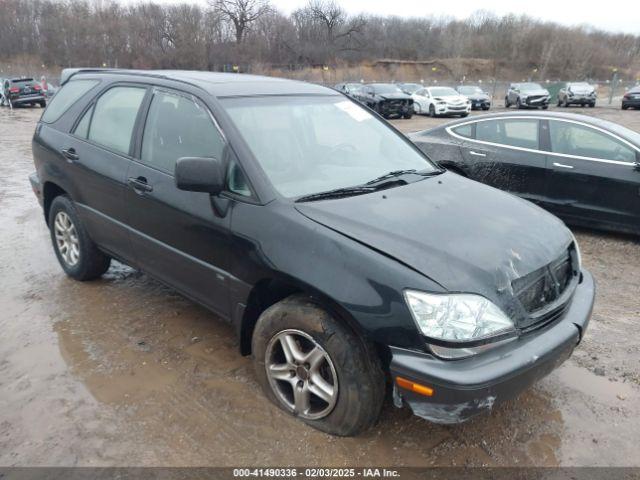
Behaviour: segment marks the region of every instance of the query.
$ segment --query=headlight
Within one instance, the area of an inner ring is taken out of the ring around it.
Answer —
[[[420,331],[427,337],[448,342],[459,343],[475,342],[515,331],[513,322],[495,305],[487,299],[481,296],[473,294],[433,294],[409,290],[404,292],[406,300],[413,317]]]

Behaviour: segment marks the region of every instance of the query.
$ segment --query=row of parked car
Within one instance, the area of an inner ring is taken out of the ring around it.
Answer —
[[[427,114],[431,116],[444,116],[457,115],[465,118],[472,109],[490,110],[492,101],[491,96],[478,85],[461,85],[457,87],[435,86],[426,87],[418,83],[377,83],[365,84],[349,82],[337,84],[334,88],[350,96],[376,111],[386,118],[411,118],[413,114]],[[552,96],[548,89],[535,82],[510,83],[503,102],[506,108],[513,106],[520,109],[529,108],[548,109]],[[575,105],[595,107],[597,98],[596,87],[586,82],[566,82],[557,94],[557,107],[566,107]],[[640,87],[634,87],[625,93],[622,100],[622,109],[640,108]]]
[[[436,86],[426,87],[417,83],[378,83],[364,84],[347,82],[338,84],[333,88],[348,95],[374,110],[386,118],[396,117],[409,119],[414,114],[427,114],[432,116],[457,115],[466,117],[472,109],[488,110],[491,105],[491,97],[478,86],[465,85],[454,88],[443,86]]]

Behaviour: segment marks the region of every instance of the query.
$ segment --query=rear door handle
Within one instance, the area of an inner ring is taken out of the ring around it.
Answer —
[[[64,149],[63,148],[62,153],[69,163],[72,163],[78,160],[79,160],[79,156],[76,152],[74,148],[70,147],[72,148]]]
[[[146,178],[142,177],[129,177],[128,182],[129,186],[133,188],[137,193],[147,192],[151,192],[154,188],[148,184]]]
[[[570,169],[574,169],[574,166],[558,163],[554,162],[553,165],[554,167]]]
[[[470,153],[470,155],[481,157],[486,157],[486,154],[478,152],[472,150],[468,153]]]

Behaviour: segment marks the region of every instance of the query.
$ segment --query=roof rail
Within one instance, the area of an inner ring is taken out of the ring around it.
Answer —
[[[81,72],[93,72],[114,71],[118,71],[118,69],[106,68],[67,68],[62,70],[60,77],[60,85],[63,85],[74,75]]]

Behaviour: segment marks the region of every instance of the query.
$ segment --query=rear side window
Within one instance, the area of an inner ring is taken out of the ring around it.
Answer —
[[[56,94],[50,102],[42,117],[42,122],[50,123],[57,120],[79,99],[87,92],[98,84],[99,80],[72,80],[63,86]]]
[[[146,92],[144,87],[123,87],[111,88],[99,98],[95,105],[93,114],[89,128],[88,139],[117,152],[124,154],[129,154],[135,121],[141,104]],[[82,118],[81,123],[86,119]]]
[[[467,124],[465,125],[459,126],[452,129],[456,134],[466,138],[473,138],[473,125],[471,124]]]
[[[73,133],[77,136],[87,139],[88,137],[89,126],[93,110],[93,105],[83,116],[79,123],[77,125]]]
[[[584,126],[568,122],[550,120],[549,123],[551,143],[551,150],[555,153],[573,155],[593,158],[627,162],[632,163],[636,161],[636,151],[629,146],[613,137],[603,132]]]
[[[147,117],[143,137],[141,157],[141,162],[173,175],[177,159],[184,157],[200,157],[221,159],[224,145],[224,140],[205,107],[190,98],[183,95],[166,92],[155,92]]]
[[[476,127],[476,139],[493,143],[516,147],[535,149],[539,149],[538,134],[538,120],[532,119],[509,119],[505,120],[493,120],[477,122]]]

